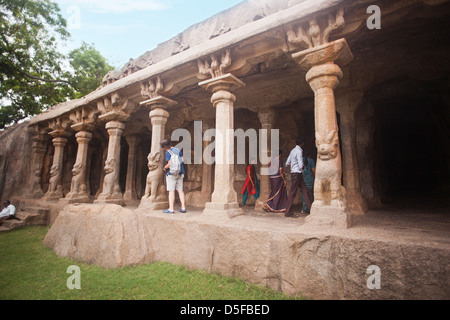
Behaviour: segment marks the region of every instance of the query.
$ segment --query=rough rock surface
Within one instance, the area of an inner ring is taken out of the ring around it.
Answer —
[[[417,242],[395,241],[385,235],[381,237],[358,228],[349,230],[344,234],[326,233],[322,230],[313,230],[296,221],[275,218],[242,216],[229,220],[221,220],[196,213],[169,216],[154,212],[150,213],[122,208],[114,205],[68,205],[61,213],[45,238],[44,244],[54,250],[59,256],[70,257],[80,261],[111,268],[155,262],[168,262],[193,268],[243,278],[252,283],[264,285],[291,294],[299,294],[316,299],[446,299],[450,298],[449,280],[450,270],[448,263],[450,252],[447,246],[433,242],[425,244]],[[374,264],[381,268],[381,290],[368,290],[367,285],[367,268]]]

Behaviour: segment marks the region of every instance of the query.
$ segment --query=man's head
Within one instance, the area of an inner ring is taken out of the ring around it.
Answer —
[[[4,207],[6,207],[10,205],[11,204],[9,200],[7,200],[3,202]]]
[[[296,139],[296,145],[301,146],[299,147],[303,146],[304,142],[304,138],[303,137],[299,137],[297,138]]]
[[[166,150],[170,150],[172,147],[171,142],[168,140],[163,140],[160,144],[161,148],[165,149]]]

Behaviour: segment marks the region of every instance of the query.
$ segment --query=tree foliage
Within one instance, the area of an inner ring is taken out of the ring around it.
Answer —
[[[108,64],[107,60],[96,50],[94,46],[83,42],[81,47],[70,52],[69,55],[70,63],[74,73],[70,80],[71,85],[78,90],[76,97],[78,98],[82,97],[98,88],[102,83],[103,77],[110,71],[114,69],[114,67]]]
[[[40,113],[48,108],[64,101],[82,96],[96,89],[101,82],[101,78],[112,69],[98,51],[91,45],[83,44],[81,48],[74,50],[67,56],[61,53],[59,48],[70,37],[65,20],[62,16],[58,5],[49,0],[0,0],[0,130],[10,124]]]

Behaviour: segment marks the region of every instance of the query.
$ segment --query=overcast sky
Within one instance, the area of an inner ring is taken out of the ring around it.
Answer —
[[[244,0],[53,0],[60,5],[62,15],[67,19],[69,32],[71,33],[71,40],[66,50],[71,50],[80,47],[83,41],[94,45],[111,64],[119,68],[128,62],[130,58],[136,58],[148,51],[153,49],[159,44],[175,36],[195,23],[200,22],[219,12],[232,7]]]

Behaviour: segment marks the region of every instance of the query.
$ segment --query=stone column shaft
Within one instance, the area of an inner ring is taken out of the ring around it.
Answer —
[[[104,171],[105,169],[105,175],[103,183],[103,189],[96,202],[99,203],[109,203],[123,205],[123,201],[119,183],[120,165],[121,141],[122,134],[125,127],[124,123],[117,121],[111,121],[106,124],[106,129],[109,135],[108,151]]]
[[[169,113],[165,110],[168,106],[177,104],[176,102],[162,96],[159,96],[141,103],[152,109],[149,115],[152,126],[152,135],[151,150],[148,156],[148,164],[149,172],[147,178],[145,193],[141,201],[140,206],[141,209],[150,210],[156,210],[167,209],[169,205],[167,197],[167,192],[164,186],[164,181],[165,177],[163,169],[165,165],[165,151],[161,148],[160,144],[165,138],[165,127],[169,117]]]
[[[294,54],[293,57],[304,69],[308,70],[306,78],[315,94],[315,114],[316,142],[318,153],[314,191],[315,200],[311,209],[311,213],[305,221],[312,224],[330,226],[341,228],[347,228],[353,225],[352,215],[347,213],[345,190],[341,183],[342,175],[342,161],[340,149],[339,128],[337,122],[334,91],[343,75],[342,71],[335,61],[343,65],[354,59],[344,38],[330,43],[325,44]]]
[[[361,101],[362,93],[356,92],[348,92],[338,96],[338,110],[340,111],[341,119],[342,150],[343,154],[344,186],[346,190],[346,198],[347,206],[352,213],[359,214],[364,214],[368,209],[366,201],[362,198],[360,185],[359,168],[356,144],[356,134],[355,111]]]
[[[37,199],[42,198],[44,195],[41,185],[41,178],[43,162],[44,156],[45,156],[46,148],[43,137],[39,135],[33,138],[32,147],[31,160],[30,165],[31,169],[30,182],[29,197]]]
[[[136,187],[135,181],[136,179],[136,148],[139,142],[139,138],[135,136],[127,136],[126,139],[129,146],[128,161],[127,173],[126,182],[126,190],[124,196],[123,196],[125,200],[137,200]]]
[[[203,160],[202,163],[202,178],[201,195],[201,199],[205,199],[205,203],[211,200],[212,188],[212,165]],[[203,131],[206,132],[211,127],[207,124],[203,123]],[[209,142],[207,141],[203,141],[203,146],[202,150],[205,150],[209,144]]]
[[[268,157],[269,159],[271,156],[271,138],[272,140],[271,131],[275,122],[276,114],[274,110],[269,108],[258,113],[262,128],[267,134],[267,141],[266,145],[260,143],[260,146],[266,148],[260,150],[260,154]],[[255,208],[256,210],[262,209],[264,204],[267,200],[267,198],[270,194],[270,178],[268,172],[270,165],[268,164],[261,164],[260,185],[261,197],[256,201]],[[260,139],[263,137],[261,135]]]
[[[226,75],[202,82],[198,85],[213,93],[211,101],[216,110],[216,155],[215,174],[214,191],[210,202],[206,204],[204,214],[222,215],[225,217],[232,217],[243,214],[242,210],[239,206],[237,200],[237,194],[234,187],[234,152],[234,104],[236,97],[230,92],[246,85],[231,74]],[[217,134],[222,137],[217,139]]]
[[[64,202],[75,203],[73,202],[81,203],[90,201],[89,197],[87,183],[88,161],[88,155],[89,143],[92,138],[92,133],[85,131],[81,131],[75,135],[78,145],[77,156],[75,164],[72,171],[73,175],[72,180],[70,193],[65,198],[59,201]]]
[[[43,198],[46,200],[58,200],[63,197],[63,188],[62,183],[63,171],[64,149],[66,144],[68,140],[62,137],[55,137],[52,141],[55,148],[54,154],[53,161],[50,173],[51,177],[48,191]]]

